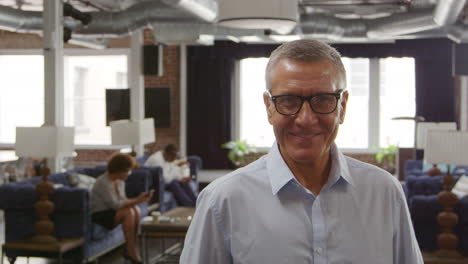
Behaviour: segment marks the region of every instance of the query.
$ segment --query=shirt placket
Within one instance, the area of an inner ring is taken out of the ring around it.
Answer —
[[[313,249],[314,263],[317,264],[326,264],[326,241],[325,218],[323,214],[322,205],[320,197],[317,197],[312,205],[312,218],[313,238],[312,251]]]

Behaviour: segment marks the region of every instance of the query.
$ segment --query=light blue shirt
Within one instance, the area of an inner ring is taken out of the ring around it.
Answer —
[[[197,203],[196,212],[188,231],[180,263],[185,264],[220,264],[229,263],[250,264],[321,263],[390,264],[423,264],[421,253],[417,243],[401,185],[392,175],[376,167],[345,156],[333,145],[331,151],[332,164],[328,180],[316,197],[298,182],[284,161],[275,142],[269,154],[249,165],[214,181],[200,193]]]

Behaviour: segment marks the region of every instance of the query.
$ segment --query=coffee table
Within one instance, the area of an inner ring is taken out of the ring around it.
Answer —
[[[183,240],[191,223],[191,219],[196,209],[192,207],[176,207],[176,208],[165,213],[160,216],[170,217],[171,221],[169,222],[163,222],[151,220],[151,221],[142,222],[141,227],[140,240],[143,262],[146,264],[150,263],[148,251],[148,237],[161,239],[162,245],[162,254],[155,259],[155,263],[179,263],[178,260],[179,254],[166,254],[166,239],[176,239],[183,244]]]

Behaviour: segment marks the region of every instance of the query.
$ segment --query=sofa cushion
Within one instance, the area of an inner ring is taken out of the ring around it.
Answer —
[[[94,184],[96,180],[96,178],[84,174],[76,173],[71,173],[68,179],[70,186],[75,187],[82,188],[90,190]]]

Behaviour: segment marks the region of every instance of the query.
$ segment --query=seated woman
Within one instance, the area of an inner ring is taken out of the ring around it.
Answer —
[[[135,161],[130,155],[118,153],[112,156],[108,163],[106,173],[98,177],[90,193],[90,209],[92,216],[92,221],[110,230],[121,224],[123,230],[126,243],[126,253],[122,254],[133,263],[142,263],[136,245],[137,235],[140,219],[140,212],[138,204],[146,202],[151,199],[152,193],[146,192],[140,194],[137,198],[127,199],[125,192],[125,181],[131,173],[131,169],[135,166]]]
[[[189,162],[185,159],[176,159],[178,154],[177,147],[173,144],[168,144],[163,151],[156,152],[148,158],[144,165],[147,166],[160,166],[163,171],[163,176],[167,186],[166,188],[173,193],[178,205],[190,207],[195,207],[196,199],[197,199],[194,193],[188,184],[191,180],[190,175]]]

